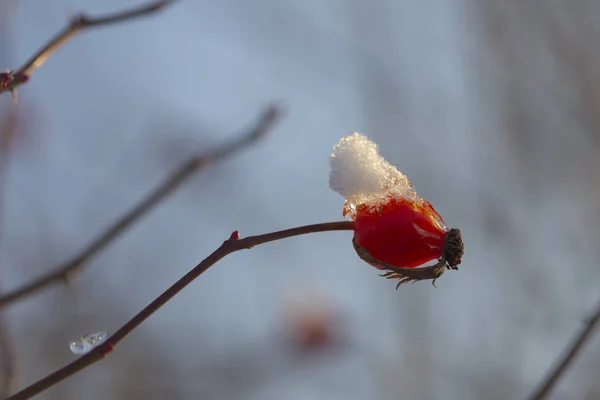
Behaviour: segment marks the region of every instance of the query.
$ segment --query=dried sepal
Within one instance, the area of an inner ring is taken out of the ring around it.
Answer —
[[[458,265],[460,262],[464,249],[459,229],[451,229],[445,239],[443,255],[436,264],[429,266],[414,268],[402,268],[394,266],[378,260],[371,255],[365,248],[361,246],[353,239],[353,246],[360,258],[377,268],[386,272],[380,276],[389,279],[399,279],[396,289],[402,284],[424,280],[432,280],[433,287],[436,287],[435,282],[447,269],[458,270]]]

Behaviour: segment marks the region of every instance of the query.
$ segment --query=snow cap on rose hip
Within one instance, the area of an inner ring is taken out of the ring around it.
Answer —
[[[330,188],[343,196],[346,200],[342,214],[355,222],[353,244],[359,256],[373,266],[386,272],[383,276],[392,279],[400,279],[399,285],[406,282],[427,279],[437,279],[447,269],[458,269],[463,253],[463,245],[459,229],[450,229],[443,219],[430,203],[419,196],[410,180],[395,167],[387,162],[379,153],[377,145],[360,133],[354,133],[341,139],[335,146],[330,158],[331,171],[329,181]],[[420,267],[433,260],[437,260],[436,264],[426,267]]]

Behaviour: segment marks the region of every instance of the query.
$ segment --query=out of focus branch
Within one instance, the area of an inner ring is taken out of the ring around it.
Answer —
[[[58,33],[44,46],[17,70],[0,73],[0,93],[10,91],[14,94],[14,90],[20,85],[28,81],[32,72],[43,65],[52,54],[74,37],[78,33],[88,28],[97,27],[125,21],[148,15],[159,11],[169,5],[175,2],[175,0],[157,0],[142,6],[127,10],[99,17],[90,17],[82,13],[77,15],[72,18],[70,23],[64,29]]]
[[[342,221],[309,225],[240,239],[238,231],[233,232],[229,239],[224,241],[222,245],[153,301],[104,342],[87,354],[10,397],[6,400],[22,400],[31,398],[63,380],[93,364],[111,353],[118,344],[148,318],[209,268],[228,255],[235,252],[263,244],[295,236],[319,232],[350,230],[354,230],[354,221]]]
[[[532,400],[541,400],[546,398],[551,392],[558,382],[574,361],[584,346],[592,336],[594,329],[600,320],[600,303],[595,311],[588,320],[582,330],[574,338],[565,351],[562,357],[555,365],[541,383],[534,393],[530,398]]]
[[[17,379],[17,358],[14,350],[13,341],[10,335],[9,328],[6,319],[6,315],[2,315],[0,319],[0,354],[2,359],[1,382],[2,386],[1,391],[1,398],[4,399],[8,398],[15,388]]]
[[[255,142],[266,134],[270,129],[280,113],[277,107],[271,106],[263,114],[256,125],[246,134],[206,154],[196,155],[184,163],[178,168],[161,184],[138,204],[118,219],[95,239],[79,254],[64,264],[55,268],[50,272],[15,290],[0,296],[0,309],[4,308],[18,300],[32,294],[49,285],[68,281],[77,272],[94,256],[104,249],[124,232],[128,228],[138,221],[197,172],[237,152],[247,146]]]
[[[14,107],[6,107],[0,126],[0,248],[4,243],[4,233],[6,209],[5,211],[6,189],[9,174],[11,151],[17,135],[19,122],[19,115]],[[10,332],[10,328],[7,322],[7,315],[1,312],[0,317],[0,361],[2,365],[0,372],[0,384],[1,382],[0,396],[1,400],[7,398],[14,390],[17,375],[16,366],[16,357]]]

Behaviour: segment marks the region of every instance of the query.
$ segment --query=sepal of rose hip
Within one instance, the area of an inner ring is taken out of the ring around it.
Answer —
[[[360,258],[379,269],[387,271],[385,273],[379,276],[385,277],[387,279],[400,279],[396,287],[397,290],[400,285],[410,282],[414,282],[424,280],[432,280],[433,287],[437,287],[435,284],[436,280],[445,272],[446,266],[445,262],[438,261],[436,264],[429,266],[414,268],[406,268],[396,267],[376,259],[363,247],[358,244],[353,239],[353,245],[355,250]]]
[[[414,282],[422,280],[432,280],[432,285],[436,288],[435,282],[447,269],[458,270],[458,264],[460,264],[464,249],[459,229],[453,228],[447,234],[445,239],[443,256],[433,265],[415,268],[403,268],[394,266],[378,260],[371,255],[368,250],[361,246],[353,239],[353,246],[360,258],[379,269],[386,270],[381,276],[387,279],[400,279],[396,287],[397,290],[400,285],[410,282]]]

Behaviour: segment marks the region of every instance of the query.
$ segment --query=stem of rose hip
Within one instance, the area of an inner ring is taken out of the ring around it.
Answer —
[[[120,342],[159,309],[209,268],[228,255],[240,250],[249,249],[262,244],[296,236],[320,232],[350,230],[354,230],[354,221],[340,221],[303,226],[265,234],[240,238],[238,232],[234,231],[228,239],[224,241],[222,245],[153,301],[125,324],[102,344],[83,356],[10,397],[5,400],[23,400],[28,399],[42,392],[63,380],[88,367],[110,354]]]

